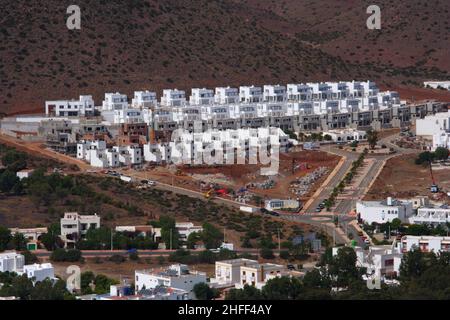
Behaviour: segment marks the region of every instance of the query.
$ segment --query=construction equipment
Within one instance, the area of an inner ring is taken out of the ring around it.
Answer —
[[[211,189],[207,191],[204,195],[207,199],[212,197],[215,196],[219,196],[228,194],[227,190],[225,189],[217,189],[211,188]]]
[[[438,186],[435,181],[432,170],[432,163],[430,159],[429,163],[430,173],[432,181],[433,184],[430,187],[430,192],[433,193],[438,193],[440,191]]]

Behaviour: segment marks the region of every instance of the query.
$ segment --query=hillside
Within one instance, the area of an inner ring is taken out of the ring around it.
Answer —
[[[404,1],[388,6],[389,1],[380,1],[387,9],[381,13],[387,20],[399,10],[399,21],[389,23],[384,30],[369,33],[365,26],[365,7],[358,1],[304,1],[284,0],[280,2],[253,0],[147,0],[143,1],[97,0],[78,1],[82,15],[81,30],[67,30],[66,25],[66,9],[72,1],[50,0],[43,2],[19,0],[4,3],[0,24],[0,112],[41,111],[45,100],[74,97],[80,94],[92,94],[99,104],[105,91],[119,91],[129,94],[138,89],[150,89],[159,92],[163,88],[205,86],[255,84],[348,79],[376,79],[382,86],[397,85],[409,86],[427,78],[445,78],[450,70],[448,55],[448,1],[428,0],[427,19],[417,17],[417,22],[406,24],[409,11],[403,11],[410,6],[411,13],[420,12],[419,1]],[[405,55],[415,57],[406,60]]]

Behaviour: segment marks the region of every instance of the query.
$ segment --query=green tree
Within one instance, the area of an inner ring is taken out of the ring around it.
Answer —
[[[447,148],[441,147],[437,147],[435,151],[434,150],[435,159],[440,160],[447,160],[449,156],[449,150]]]
[[[24,235],[20,233],[15,233],[11,240],[11,245],[15,250],[19,251],[26,250],[27,246],[27,241],[24,236]]]
[[[1,226],[0,227],[0,252],[6,250],[10,241],[11,241],[11,233],[9,229],[5,227]]]
[[[261,248],[260,252],[260,256],[265,259],[274,259],[275,257],[272,249],[268,248]]]
[[[20,181],[18,177],[17,177],[15,173],[9,170],[5,170],[1,175],[0,173],[0,191],[5,192],[11,192],[13,188],[15,185],[20,183]]]
[[[202,227],[204,229],[201,233],[201,238],[204,244],[207,249],[214,249],[219,248],[222,242],[223,238],[223,233],[213,225],[207,222],[205,222]]]
[[[286,277],[276,277],[267,281],[266,285],[261,290],[264,297],[269,300],[293,300],[298,299],[301,295],[303,291],[303,287],[299,279],[294,277]]]
[[[225,300],[263,300],[263,296],[261,292],[261,291],[254,287],[247,284],[245,284],[243,288],[244,289],[232,289],[227,292]]]
[[[211,288],[205,283],[197,283],[193,288],[193,292],[194,292],[197,299],[200,300],[210,300],[216,297],[218,294],[217,290]]]
[[[370,148],[371,149],[373,150],[375,147],[378,141],[378,132],[374,130],[370,130],[366,131],[367,140]]]

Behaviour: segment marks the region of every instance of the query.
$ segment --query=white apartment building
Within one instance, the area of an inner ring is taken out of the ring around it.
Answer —
[[[387,277],[395,277],[399,275],[400,266],[403,255],[403,253],[390,246],[370,246],[367,251],[360,247],[352,247],[356,254],[357,259],[356,264],[357,267],[362,267],[367,268],[366,275],[373,277],[373,276],[381,278],[383,280]],[[332,255],[336,256],[342,247],[332,247]]]
[[[15,272],[17,273],[22,270],[25,264],[25,258],[23,255],[13,251],[9,252],[6,252],[0,253],[0,272]]]
[[[209,105],[214,104],[214,91],[210,89],[202,88],[192,88],[191,91],[191,95],[189,99],[189,101],[190,105]]]
[[[216,87],[215,90],[214,102],[218,104],[234,104],[239,103],[239,90],[236,88],[232,88],[228,86],[229,87]]]
[[[64,214],[64,217],[60,219],[61,235],[61,239],[65,242],[65,247],[70,246],[74,244],[80,239],[84,237],[89,229],[98,229],[100,226],[100,218],[97,214],[91,215],[81,215],[76,212],[68,212]]]
[[[358,201],[356,204],[356,211],[359,216],[365,223],[370,224],[375,223],[382,224],[387,222],[391,222],[396,218],[400,219],[404,223],[408,223],[410,218],[413,213],[413,206],[412,202],[404,200],[398,200],[388,197],[386,201]]]
[[[44,281],[45,279],[56,280],[54,272],[54,269],[51,263],[44,263],[42,264],[37,264],[25,265],[23,268],[23,274],[27,274],[26,275],[29,279],[33,279],[34,284],[36,282]]]
[[[80,140],[77,145],[77,158],[87,161],[92,167],[107,168],[117,167],[120,165],[119,156],[118,152],[113,149],[106,149],[106,141],[97,140],[93,141],[87,140]]]
[[[197,226],[195,225],[191,222],[176,222],[175,226],[177,229],[179,233],[181,241],[182,240],[187,240],[187,239],[191,233],[198,232],[198,233],[203,231],[203,229],[201,226]]]
[[[241,275],[240,268],[243,266],[253,266],[259,263],[255,260],[246,259],[242,258],[237,259],[233,259],[220,261],[215,261],[215,278],[210,279],[211,284],[215,287],[233,287],[237,284],[241,283]]]
[[[118,157],[120,164],[127,166],[141,164],[143,161],[143,157],[141,148],[137,145],[122,145],[120,146],[115,146],[112,148],[114,152],[118,154]]]
[[[144,91],[135,91],[134,94],[131,105],[132,105],[132,108],[142,109],[149,108],[157,106],[157,97],[155,92],[151,92],[151,91],[146,90]]]
[[[446,133],[450,132],[450,110],[447,112],[442,112],[431,115],[426,116],[422,119],[416,119],[416,136],[422,136],[426,138],[430,138],[434,136],[434,135],[438,135],[442,133]]]
[[[256,156],[256,152],[263,150],[267,153],[268,149],[272,154],[277,147],[280,152],[287,152],[289,142],[289,138],[281,129],[273,127],[264,127],[260,128],[250,128],[231,130],[208,130],[204,132],[196,132],[190,133],[186,131],[176,132],[172,137],[173,141],[169,143],[157,144],[148,144],[144,145],[144,161],[159,162],[193,163],[193,160],[197,159],[201,162],[206,157],[217,159],[218,163],[228,163],[227,160],[232,161],[238,156],[245,160],[245,157]]]
[[[333,142],[346,142],[359,141],[363,141],[367,140],[367,135],[365,131],[358,130],[354,129],[343,129],[341,130],[331,130],[323,132],[323,136],[328,135],[330,136]]]
[[[95,110],[94,101],[91,95],[80,95],[79,100],[67,100],[45,101],[45,112],[47,116],[73,117],[88,116],[93,115]]]
[[[119,124],[126,123],[130,124],[135,123],[141,123],[145,122],[144,117],[145,110],[126,108],[122,108],[124,109],[110,110],[102,111],[101,114],[104,120],[110,124]],[[145,113],[148,115],[148,112]]]
[[[171,152],[171,148],[170,144],[164,143],[163,144],[157,143],[152,143],[150,142],[144,145],[143,146],[143,156],[145,161],[147,162],[151,162],[160,163],[165,161],[169,161]]]
[[[312,100],[312,88],[309,86],[305,84],[287,84],[287,99],[290,101],[297,102],[308,101]]]
[[[102,111],[108,111],[127,109],[129,104],[128,103],[128,99],[126,95],[118,92],[114,93],[105,93],[105,97],[102,103]]]
[[[443,252],[450,252],[450,237],[428,236],[414,236],[409,235],[402,237],[401,241],[397,243],[399,252],[405,253],[411,250],[415,249],[419,249],[423,252],[429,252],[433,251],[434,253]]]
[[[286,269],[281,265],[269,263],[257,263],[259,264],[248,265],[240,267],[240,282],[235,285],[236,288],[239,289],[243,288],[246,284],[252,286],[256,287],[257,289],[261,289],[265,285],[267,281],[276,277],[281,277]]]
[[[186,104],[186,100],[185,91],[176,89],[164,89],[163,91],[163,95],[161,98],[161,104],[162,106],[171,107],[184,107]]]
[[[431,147],[431,151],[435,151],[438,147],[442,147],[450,149],[450,131],[448,132],[443,131],[441,132],[433,135],[432,145]]]
[[[285,102],[287,98],[287,96],[286,87],[282,85],[264,85],[263,90],[263,100],[266,102]]]
[[[409,219],[410,224],[423,224],[434,225],[445,224],[450,222],[450,207],[445,205],[437,206],[427,205],[417,209],[417,213],[412,215]]]
[[[425,87],[430,87],[436,89],[443,89],[450,90],[450,81],[428,81],[424,82],[424,84]]]
[[[256,103],[263,102],[263,92],[261,87],[256,87],[252,85],[253,86],[240,86],[239,90],[239,94],[240,102],[243,103]]]
[[[185,290],[188,294],[188,299],[196,299],[195,294],[193,291],[193,287],[198,283],[206,283],[206,272],[190,271],[188,265],[174,264],[165,269],[139,270],[135,270],[135,290],[138,292],[144,289],[153,289],[159,286],[173,287],[178,289]]]

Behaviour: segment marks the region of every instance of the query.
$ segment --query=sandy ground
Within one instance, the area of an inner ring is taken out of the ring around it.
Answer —
[[[364,200],[377,200],[392,196],[398,198],[407,198],[419,195],[426,195],[431,197],[435,195],[430,193],[429,188],[432,182],[428,166],[416,165],[414,162],[416,155],[412,155],[395,157],[387,161],[385,166],[365,197]],[[441,189],[447,192],[450,191],[450,169],[442,169],[438,170],[433,170],[433,174],[437,183]]]

